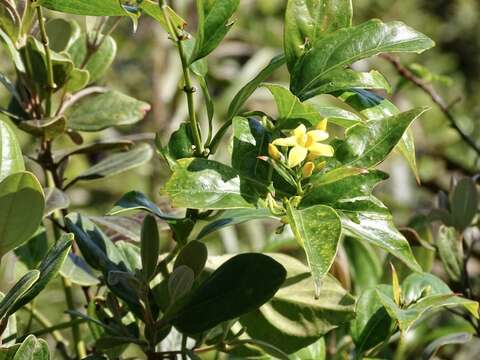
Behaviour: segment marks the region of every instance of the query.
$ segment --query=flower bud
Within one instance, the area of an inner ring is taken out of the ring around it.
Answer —
[[[307,178],[311,176],[315,168],[315,164],[312,162],[306,162],[302,169],[302,174],[304,178]]]
[[[276,146],[270,143],[268,146],[268,153],[271,158],[275,160],[280,161],[283,159],[283,154],[280,152]]]

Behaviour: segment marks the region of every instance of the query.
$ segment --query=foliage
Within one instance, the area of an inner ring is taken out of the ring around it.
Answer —
[[[428,110],[424,107],[401,111],[386,97],[393,89],[380,71],[356,71],[357,62],[384,53],[422,53],[435,45],[429,37],[399,21],[371,20],[352,26],[353,8],[351,0],[287,0],[284,20],[283,50],[232,96],[215,132],[212,119],[217,115],[207,62],[233,27],[239,0],[196,1],[196,30],[191,34],[185,16],[162,1],[33,0],[17,2],[2,0],[0,16],[0,37],[14,67],[15,81],[2,74],[0,80],[10,95],[0,125],[0,260],[15,251],[27,269],[2,297],[0,308],[0,359],[50,359],[48,345],[37,336],[51,333],[63,358],[205,358],[211,353],[225,353],[234,358],[322,359],[331,343],[338,357],[407,357],[406,337],[425,319],[449,309],[462,318],[463,329],[452,328],[423,346],[428,358],[446,344],[461,343],[480,334],[478,299],[472,288],[467,267],[471,247],[467,238],[478,217],[477,178],[464,178],[453,184],[450,195],[440,194],[439,208],[432,210],[422,225],[399,231],[388,208],[373,191],[389,175],[377,168],[397,149],[418,179],[419,175],[411,126]],[[185,95],[187,114],[165,144],[163,132],[151,136],[90,141],[102,131],[121,131],[141,121],[151,109],[150,104],[119,91],[99,85],[116,57],[118,48],[113,33],[122,18],[131,21],[135,30],[141,17],[151,17],[169,39],[183,71],[180,88]],[[77,185],[116,176],[151,161],[154,155],[170,173],[160,192],[174,209],[161,206],[138,190],[126,192],[104,218],[71,209]],[[215,255],[206,239],[229,226],[266,219],[291,238],[305,264],[272,243],[274,250]],[[34,299],[58,277],[64,290],[68,321],[53,325],[37,310]],[[246,109],[246,103],[259,88],[268,91],[277,109]],[[22,308],[45,329],[32,335],[30,325],[22,333],[15,324]],[[436,250],[450,284],[433,274],[425,255]],[[265,82],[280,70],[289,71],[289,86]],[[35,146],[35,154],[22,150],[16,134],[22,132]],[[434,242],[422,238],[436,220],[442,222]],[[82,28],[73,15],[95,17],[95,27]],[[201,89],[206,118],[204,123],[196,99],[198,85]],[[84,170],[72,166],[82,156],[94,161]],[[418,65],[410,69],[421,77],[429,72]],[[71,327],[71,346],[60,330]],[[74,293],[83,289],[82,308]],[[333,99],[333,106],[322,105],[320,98]],[[129,241],[120,241],[113,235],[119,234]]]

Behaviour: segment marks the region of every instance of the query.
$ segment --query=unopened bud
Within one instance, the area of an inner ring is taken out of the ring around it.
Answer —
[[[304,178],[307,178],[311,176],[315,168],[315,164],[312,162],[306,162],[302,169],[302,174]]]
[[[283,159],[283,154],[280,152],[276,146],[270,143],[268,146],[268,153],[271,158],[275,160],[280,161]]]

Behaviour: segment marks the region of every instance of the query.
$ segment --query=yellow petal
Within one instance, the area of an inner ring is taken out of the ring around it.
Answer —
[[[294,148],[290,150],[288,160],[288,168],[292,168],[298,165],[303,161],[304,161],[306,157],[308,152],[306,148],[299,146],[295,146]]]
[[[302,174],[304,178],[307,178],[311,176],[315,168],[315,164],[312,162],[306,162],[302,169]]]
[[[327,139],[328,139],[329,135],[326,131],[320,130],[312,130],[307,133],[307,136],[312,140],[314,140],[311,142],[316,142],[323,141]]]
[[[327,128],[328,118],[326,118],[324,119],[317,124],[316,129],[319,130],[326,131]]]
[[[309,151],[314,155],[321,156],[332,157],[334,153],[334,150],[332,146],[325,144],[315,143],[308,147],[308,151]]]
[[[283,156],[283,155],[274,144],[268,144],[268,153],[270,157],[278,161],[281,161]]]
[[[298,127],[293,130],[293,131],[294,136],[298,136],[296,137],[302,136],[306,134],[306,128],[304,124],[300,124]]]
[[[290,137],[285,138],[281,138],[275,139],[272,143],[273,145],[284,146],[289,147],[294,146],[297,144],[295,135]]]

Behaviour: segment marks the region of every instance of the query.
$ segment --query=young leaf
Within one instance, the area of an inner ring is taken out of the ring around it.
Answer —
[[[182,332],[189,334],[196,334],[214,327],[222,322],[233,319],[262,305],[272,297],[283,283],[286,275],[285,269],[276,261],[266,255],[255,253],[245,253],[233,257],[217,269],[212,275],[181,302],[165,314],[165,318]]]
[[[73,242],[73,234],[64,234],[50,250],[40,264],[38,268],[40,275],[39,279],[18,299],[8,313],[13,314],[20,308],[35,298],[58,273],[63,264]]]
[[[194,209],[219,209],[252,208],[259,201],[255,191],[252,187],[253,179],[245,179],[239,176],[238,172],[232,168],[215,161],[203,159],[180,159],[172,175],[162,191],[162,193],[170,197],[175,207],[186,207]]]
[[[21,245],[33,235],[37,229],[42,219],[45,204],[43,191],[38,181],[34,175],[28,172],[18,172],[8,176],[4,180],[0,182],[0,212],[2,215],[0,218],[0,258],[9,251]]]
[[[79,131],[96,132],[114,126],[128,125],[133,124],[143,119],[150,108],[150,104],[138,100],[117,91],[112,90],[104,93],[91,95],[84,98],[77,102],[66,110],[65,115],[67,122],[69,128]]]
[[[155,218],[151,215],[147,215],[143,222],[141,236],[141,249],[142,269],[142,273],[146,281],[150,281],[155,274],[160,248],[160,240],[158,227]]]
[[[291,73],[299,57],[324,34],[328,32],[332,32],[341,28],[351,26],[353,12],[351,0],[288,0],[285,16],[284,41],[284,48],[287,60],[288,67]]]
[[[183,247],[176,259],[174,263],[174,269],[175,269],[181,266],[188,266],[188,268],[192,270],[195,276],[199,275],[205,266],[208,256],[208,251],[206,246],[201,242],[194,240]]]
[[[283,254],[267,254],[287,268],[287,280],[271,300],[258,309],[240,317],[239,322],[246,328],[247,334],[251,337],[271,344],[289,354],[293,353],[313,343],[333,329],[346,323],[353,317],[354,312],[355,300],[339,283],[333,276],[327,274],[324,278],[320,298],[316,300],[312,284],[312,278],[309,273],[310,269],[296,259]],[[300,324],[298,319],[302,319]]]
[[[322,287],[322,280],[329,270],[335,258],[342,230],[342,226],[338,214],[331,208],[327,206],[321,205],[314,206],[300,210],[295,209],[289,204],[287,212],[289,223],[296,238],[305,251],[314,282],[316,299],[319,297]]]
[[[9,291],[5,296],[0,303],[0,320],[7,316],[9,311],[24,293],[39,279],[40,273],[38,270],[31,270],[21,277]]]
[[[197,0],[198,28],[196,34],[196,41],[194,49],[189,62],[193,63],[197,60],[206,56],[217,47],[225,36],[232,25],[231,18],[233,15],[239,4],[240,0]]]
[[[14,173],[26,170],[25,169],[24,162],[21,150],[14,132],[10,125],[3,121],[0,121],[0,182],[4,180],[8,176]]]
[[[320,37],[304,55],[297,61],[292,74],[291,90],[303,101],[319,93],[318,88],[325,84],[324,79],[331,72],[345,67],[359,60],[386,52],[414,52],[419,53],[430,48],[434,45],[432,40],[400,22],[383,23],[378,20],[371,20],[355,27],[345,28]],[[359,46],[352,47],[351,44],[355,44]]]

